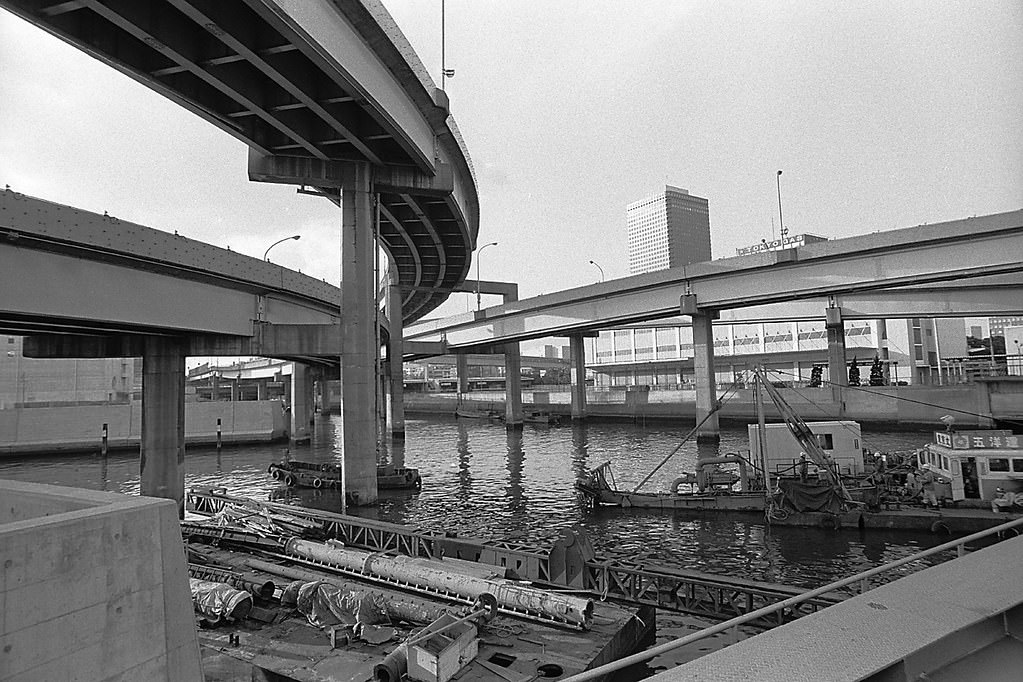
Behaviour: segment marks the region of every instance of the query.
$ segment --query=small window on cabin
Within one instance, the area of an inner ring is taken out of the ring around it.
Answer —
[[[860,449],[859,441],[858,439],[854,439],[854,443],[853,447],[855,451],[859,451]]]
[[[833,434],[816,434],[817,439],[820,447],[825,450],[834,450]]]
[[[1009,465],[1009,458],[989,458],[988,461],[989,470],[993,472],[1007,472],[1010,470]]]
[[[942,469],[947,470],[945,471],[950,470],[950,466],[948,457],[946,456],[942,456]]]
[[[1012,471],[1018,473],[1023,473],[1023,459],[1019,458],[1013,458],[1012,461]]]

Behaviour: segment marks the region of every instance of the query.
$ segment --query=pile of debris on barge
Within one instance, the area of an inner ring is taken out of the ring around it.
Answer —
[[[411,556],[359,549],[325,538],[316,523],[271,506],[250,502],[225,506],[209,518],[191,515],[182,524],[207,681],[270,674],[272,679],[398,682],[401,678],[437,682],[453,679],[522,682],[539,677],[559,677],[581,672],[633,653],[652,641],[655,627],[653,607],[623,608],[566,592],[541,589],[521,580],[511,569],[452,558]]]

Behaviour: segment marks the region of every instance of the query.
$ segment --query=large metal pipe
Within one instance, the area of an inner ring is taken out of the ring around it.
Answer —
[[[398,597],[369,589],[363,585],[335,579],[325,579],[322,574],[293,567],[287,567],[255,559],[250,559],[245,562],[253,569],[293,580],[312,582],[327,582],[344,590],[361,595],[380,595],[384,597],[387,615],[393,619],[419,625],[431,623],[452,610],[423,600],[410,597]]]
[[[479,565],[457,560],[437,560],[403,556],[390,556],[292,538],[286,543],[286,552],[291,555],[336,566],[344,569],[361,572],[455,594],[471,599],[478,599],[485,593],[493,594],[501,607],[538,614],[587,628],[593,613],[592,600],[541,590],[499,578],[489,578],[468,574],[468,564],[473,567],[473,572],[479,572]]]

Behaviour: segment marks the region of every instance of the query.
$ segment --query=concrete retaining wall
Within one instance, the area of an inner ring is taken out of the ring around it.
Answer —
[[[0,454],[27,454],[37,452],[96,451],[100,448],[103,423],[108,425],[108,444],[110,448],[138,447],[141,427],[141,403],[136,401],[131,404],[25,408],[0,410]],[[221,418],[223,443],[264,442],[286,437],[288,426],[280,401],[259,401],[187,402],[185,414],[186,444],[208,444],[216,442],[217,419]]]
[[[0,480],[0,682],[48,680],[202,680],[186,565],[174,501]]]
[[[844,392],[844,413],[842,401],[835,400],[831,389],[779,389],[784,398],[803,419],[813,421],[843,418],[865,423],[920,425],[938,425],[941,415],[952,414],[958,427],[990,427],[989,420],[979,416],[990,412],[986,387],[978,383],[943,387],[915,386],[865,387],[861,390],[849,389]],[[653,391],[632,397],[624,390],[589,390],[587,397],[587,413],[590,418],[627,419],[695,419],[695,390]],[[429,393],[406,393],[406,412],[454,414],[456,401],[455,394]],[[720,416],[727,419],[755,421],[756,410],[751,389],[740,389],[732,393],[724,402]],[[523,392],[523,404],[543,404],[542,409],[564,416],[570,416],[570,393],[566,391]],[[504,392],[477,391],[463,395],[463,404],[504,410]],[[1023,411],[1023,392],[1005,399],[1006,393],[999,396],[998,404],[1003,411],[994,414],[1010,414],[1010,401],[1014,409]],[[765,411],[769,419],[777,419],[780,414],[768,400]],[[535,399],[539,393],[541,399],[539,403]]]

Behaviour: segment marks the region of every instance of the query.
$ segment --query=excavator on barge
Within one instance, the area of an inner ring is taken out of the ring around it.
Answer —
[[[870,499],[870,492],[858,486],[856,500],[845,483],[836,456],[825,450],[813,428],[796,413],[767,378],[762,367],[754,370],[754,390],[758,407],[758,428],[751,431],[750,454],[733,453],[696,460],[696,472],[684,473],[672,480],[665,492],[645,492],[640,490],[652,477],[698,430],[709,417],[720,408],[721,403],[686,435],[681,444],[667,456],[632,490],[617,489],[610,462],[606,462],[590,471],[586,479],[576,484],[577,490],[593,505],[646,508],[760,512],[776,513],[779,508],[788,507],[796,511],[824,511],[839,514]],[[774,403],[788,431],[801,450],[790,457],[769,455],[764,434],[766,430],[762,400],[764,393]],[[780,459],[793,462],[786,472],[773,472],[769,463]],[[858,439],[849,457],[861,457]],[[721,469],[722,464],[737,465],[737,471]]]

